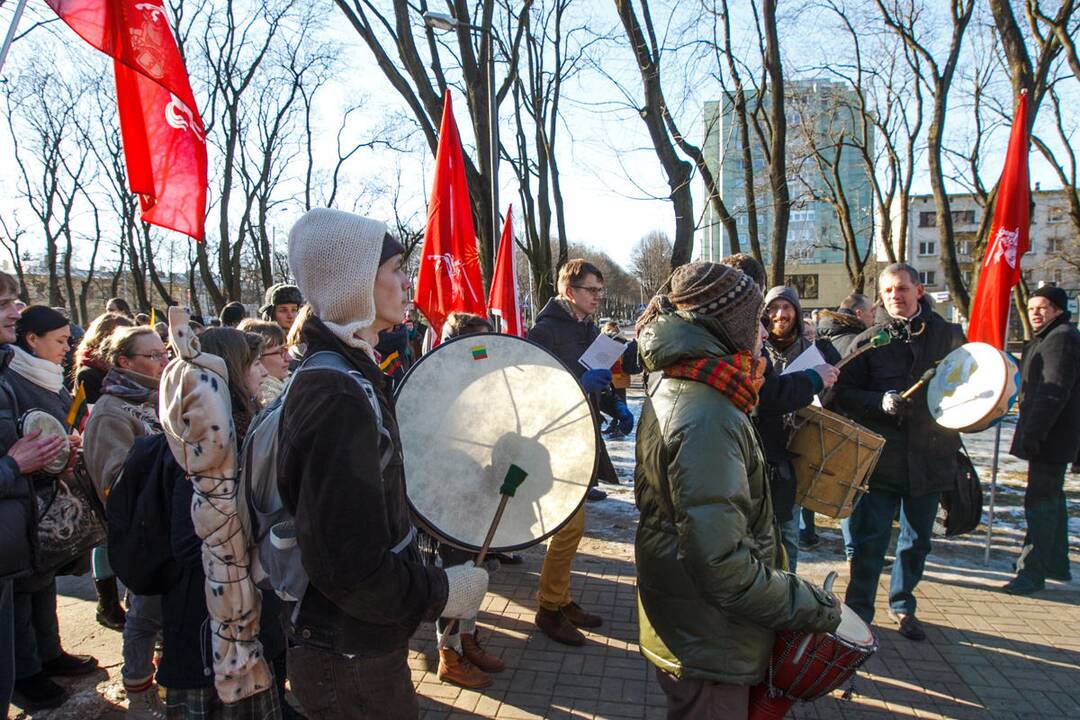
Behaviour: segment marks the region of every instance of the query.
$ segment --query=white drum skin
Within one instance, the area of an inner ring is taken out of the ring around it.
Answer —
[[[425,355],[410,370],[397,391],[396,408],[403,448],[408,497],[417,524],[441,541],[468,550],[479,550],[501,498],[499,489],[511,463],[526,471],[527,477],[507,505],[490,551],[506,551],[533,546],[560,529],[581,506],[594,471],[597,451],[596,429],[587,397],[574,376],[552,355],[537,345],[516,337],[498,334],[460,336]]]
[[[979,432],[1007,413],[1016,395],[1019,382],[1017,366],[1004,352],[986,343],[966,343],[949,353],[937,367],[937,371],[927,388],[927,402],[929,411],[940,426],[962,432]]]

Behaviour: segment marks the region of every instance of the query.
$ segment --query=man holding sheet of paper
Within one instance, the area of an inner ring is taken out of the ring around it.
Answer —
[[[577,379],[589,397],[596,421],[598,394],[607,389],[612,381],[611,367],[618,358],[610,345],[618,345],[619,354],[625,347],[601,334],[593,319],[604,293],[603,275],[596,266],[583,259],[571,259],[560,270],[557,282],[558,296],[550,300],[537,316],[536,324],[528,332],[527,339],[541,345],[560,359]],[[551,639],[566,645],[584,645],[585,637],[578,628],[597,628],[603,623],[601,618],[585,611],[570,599],[570,578],[572,562],[585,529],[585,505],[551,538],[540,577],[537,597],[539,606],[535,621],[538,627]],[[597,429],[598,458],[596,480],[617,484],[619,480]],[[601,500],[606,495],[592,487]]]

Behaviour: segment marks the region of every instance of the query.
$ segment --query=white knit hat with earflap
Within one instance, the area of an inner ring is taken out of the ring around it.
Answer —
[[[342,211],[326,208],[314,208],[305,213],[295,224],[289,233],[288,250],[290,268],[300,290],[312,310],[336,336],[348,345],[373,354],[371,346],[357,336],[358,332],[372,325],[375,319],[374,286],[384,239],[388,230],[383,222]]]

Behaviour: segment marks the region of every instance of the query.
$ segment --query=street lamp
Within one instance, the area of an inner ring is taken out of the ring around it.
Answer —
[[[463,22],[448,14],[432,12],[424,12],[422,16],[427,27],[442,31],[455,31],[462,28],[485,35],[488,46],[487,69],[488,107],[490,155],[489,159],[491,171],[490,185],[492,218],[492,246],[491,267],[494,272],[500,235],[498,191],[499,139],[497,111],[497,89],[495,83],[494,36],[490,29]]]

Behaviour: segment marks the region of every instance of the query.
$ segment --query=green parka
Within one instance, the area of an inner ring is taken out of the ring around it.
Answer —
[[[775,527],[764,462],[750,418],[718,390],[702,382],[661,377],[660,371],[679,359],[730,355],[709,327],[713,319],[682,313],[662,316],[642,331],[639,344],[641,357],[653,376],[639,426],[636,453],[635,494],[640,517],[636,540],[641,652],[651,663],[677,676],[737,685],[754,685],[764,678],[776,629],[834,630],[841,617],[831,598],[822,590],[778,568],[779,534]]]

